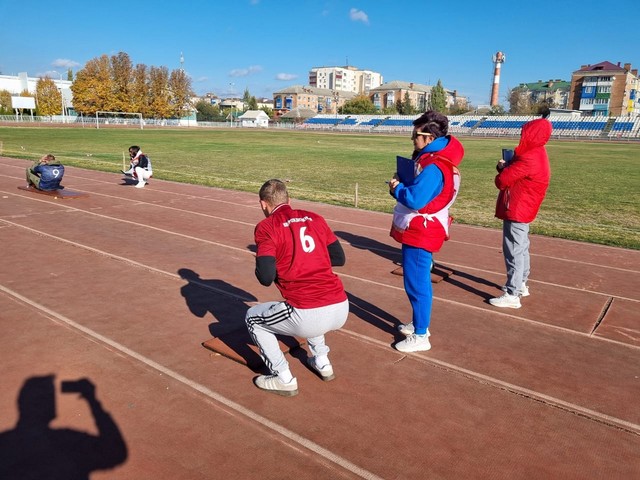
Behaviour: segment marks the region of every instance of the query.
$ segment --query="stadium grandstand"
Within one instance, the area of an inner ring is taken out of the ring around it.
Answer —
[[[553,124],[553,138],[600,139],[617,139],[640,140],[640,118],[620,117],[599,117],[569,118],[561,115],[554,117],[553,112],[549,118]],[[327,115],[319,114],[305,120],[301,125],[302,129],[333,130],[347,132],[388,133],[410,133],[412,129],[412,122],[420,115]],[[453,134],[486,137],[519,136],[523,124],[540,116],[534,115],[525,116],[515,115],[493,116],[471,115],[453,115],[448,117],[450,122],[449,132]]]
[[[270,122],[269,127],[276,128],[302,129],[359,133],[408,134],[412,131],[412,122],[420,115],[392,115],[318,114],[296,122]],[[554,115],[553,110],[549,118],[553,126],[552,138],[588,140],[598,140],[640,141],[640,117],[621,116],[617,117],[598,116],[592,117],[569,117],[560,113]],[[460,136],[489,137],[519,137],[522,125],[526,122],[539,117],[535,115],[524,116],[514,115],[488,116],[488,115],[449,115],[449,133]],[[102,126],[135,127],[140,128],[140,122],[134,122],[129,119],[80,117],[55,115],[47,117],[14,115],[2,115],[0,119],[0,125],[7,125],[29,123],[42,125],[64,123],[69,126],[82,124],[95,127],[98,120]],[[243,127],[227,122],[198,122],[194,120],[188,122],[178,119],[159,120],[143,118],[142,122],[145,127],[197,127],[201,128],[214,127],[226,128],[230,126],[238,128]]]

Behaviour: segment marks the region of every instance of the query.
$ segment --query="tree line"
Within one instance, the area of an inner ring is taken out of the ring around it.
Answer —
[[[97,111],[142,113],[143,117],[161,119],[185,117],[192,109],[190,100],[193,95],[191,80],[182,69],[169,71],[167,67],[149,67],[143,64],[133,64],[127,53],[120,52],[111,56],[103,55],[90,60],[76,73],[76,77],[71,86],[73,97],[73,108],[79,114],[94,116]],[[47,76],[37,80],[35,93],[36,115],[46,116],[62,114],[63,106],[62,96],[54,81]],[[10,92],[3,89],[0,93],[0,114],[12,114]],[[19,96],[34,96],[27,91],[23,91]],[[67,79],[72,80],[71,73]]]
[[[72,87],[74,108],[79,114],[92,115],[99,111],[142,113],[143,118],[180,118],[186,116],[191,110],[190,99],[193,95],[191,80],[182,69],[169,70],[164,66],[159,67],[140,64],[133,65],[127,53],[120,52],[110,57],[105,55],[89,60],[83,68],[77,72]]]

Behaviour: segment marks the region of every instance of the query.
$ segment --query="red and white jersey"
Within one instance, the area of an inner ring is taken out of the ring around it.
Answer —
[[[305,309],[316,308],[341,302],[347,299],[341,279],[333,272],[327,246],[338,239],[321,216],[312,212],[292,209],[290,205],[282,204],[256,226],[254,235],[257,248],[257,257],[266,256],[275,257],[277,276],[275,282],[283,297],[292,307]]]

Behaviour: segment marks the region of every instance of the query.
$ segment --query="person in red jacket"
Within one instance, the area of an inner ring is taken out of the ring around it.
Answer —
[[[433,295],[430,274],[432,263],[432,254],[439,251],[445,240],[449,238],[448,231],[451,220],[449,209],[457,196],[460,180],[460,174],[457,168],[464,156],[464,147],[454,136],[448,135],[448,120],[446,116],[434,111],[427,111],[413,122],[412,138],[414,150],[412,158],[415,162],[413,176],[401,182],[397,174],[389,181],[390,193],[398,202],[394,210],[391,236],[402,245],[402,260],[404,287],[412,307],[412,322],[398,326],[400,332],[408,337],[395,345],[396,349],[403,352],[425,351],[431,349],[429,328]]]
[[[506,267],[507,279],[506,283],[502,288],[505,294],[488,300],[492,306],[507,308],[521,308],[520,298],[530,295],[527,283],[530,272],[529,239],[529,224],[534,220],[545,197],[550,180],[550,167],[545,145],[551,137],[552,125],[546,118],[549,112],[545,112],[541,118],[525,123],[522,128],[520,141],[514,152],[513,160],[506,162],[502,160],[497,165],[498,174],[495,178],[495,185],[500,191],[497,199],[495,216],[503,221],[503,253]]]

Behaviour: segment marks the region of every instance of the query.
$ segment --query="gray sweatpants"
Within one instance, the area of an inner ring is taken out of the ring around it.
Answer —
[[[508,220],[503,220],[503,253],[505,261],[507,277],[506,286],[507,293],[511,295],[519,295],[522,286],[527,282],[530,273],[529,236],[529,224],[516,222]]]
[[[264,303],[251,307],[247,312],[245,319],[249,332],[254,342],[258,346],[262,358],[272,374],[278,374],[285,371],[289,368],[288,363],[279,346],[276,334],[305,338],[313,356],[327,355],[330,349],[325,343],[324,335],[329,331],[341,328],[345,323],[348,315],[349,307],[348,299],[343,302],[313,309],[297,309],[282,301]]]

